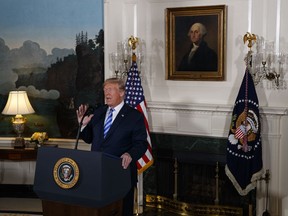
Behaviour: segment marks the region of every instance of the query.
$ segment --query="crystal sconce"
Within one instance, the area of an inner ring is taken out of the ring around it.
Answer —
[[[248,41],[248,46],[249,50],[247,55],[245,59],[246,63],[249,68],[256,86],[264,80],[271,81],[272,87],[278,89],[282,88],[286,88],[286,83],[284,79],[286,65],[288,62],[288,55],[284,53],[275,52],[275,47],[274,42],[270,41],[266,41],[262,38],[250,33],[246,33],[243,38],[244,44]],[[252,47],[255,43],[256,47],[256,51],[254,52],[252,51]]]
[[[132,58],[133,52],[136,56],[136,61],[138,69],[139,75],[140,75],[143,70],[144,58],[144,54],[145,42],[142,40],[136,37],[131,36],[130,38],[122,42],[118,42],[117,45],[117,51],[110,54],[109,58],[110,64],[110,68],[114,73],[116,77],[123,78],[126,76],[132,63]],[[133,43],[135,47],[131,47],[133,46]]]

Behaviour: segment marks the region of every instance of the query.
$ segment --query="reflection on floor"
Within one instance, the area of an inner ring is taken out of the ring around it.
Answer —
[[[0,216],[42,216],[42,214],[37,214],[23,213],[0,213]]]
[[[179,214],[173,213],[166,210],[161,209],[149,208],[144,208],[144,210],[142,214],[139,214],[139,216],[177,216],[177,215],[179,216]]]
[[[42,205],[41,200],[34,198],[2,198],[4,197],[0,198],[0,216],[20,216],[19,214],[14,214],[12,213],[22,212],[21,216],[35,216],[40,216],[42,212]],[[159,210],[152,208],[144,208],[143,213],[137,215],[142,216],[175,216],[178,215],[164,210]],[[8,214],[8,212],[10,212],[13,214]]]
[[[33,215],[41,215],[42,213],[42,205],[41,200],[34,198],[5,198],[1,197],[0,200],[0,212],[1,212],[0,216],[5,215],[4,213],[10,212],[12,213],[21,212],[26,213],[23,215],[29,215],[33,213]],[[12,215],[14,214],[10,214],[8,215]]]
[[[37,214],[33,214],[21,213],[0,213],[0,216],[42,216],[42,213],[41,215]]]

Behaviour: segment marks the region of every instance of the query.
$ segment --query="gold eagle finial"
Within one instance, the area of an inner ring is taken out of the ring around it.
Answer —
[[[137,44],[139,39],[137,37],[131,36],[130,37],[128,40],[128,44],[131,46],[132,50],[135,50],[136,48],[136,44]]]
[[[139,43],[139,39],[137,37],[131,36],[130,37],[128,40],[128,42],[129,46],[133,49],[131,50],[134,50],[135,50],[138,43]],[[136,62],[136,53],[135,55],[134,51],[133,52],[132,57],[132,61],[135,62]]]
[[[257,38],[255,34],[252,34],[248,32],[244,35],[243,39],[244,45],[246,42],[247,41],[248,41],[248,45],[247,45],[250,50],[251,50],[252,46],[254,45],[253,41],[256,42]]]

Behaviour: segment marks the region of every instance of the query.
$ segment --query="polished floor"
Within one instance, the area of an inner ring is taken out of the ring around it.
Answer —
[[[0,198],[0,216],[11,216],[16,215],[18,216],[20,214],[15,214],[21,212],[23,216],[38,215],[38,216],[42,215],[42,205],[40,200],[39,199],[31,198]]]
[[[33,198],[0,198],[0,216],[41,216],[42,210],[42,205],[41,200]],[[178,215],[164,210],[159,210],[152,208],[144,208],[143,210],[139,209],[140,214],[134,214],[137,216],[175,216]],[[15,214],[17,213],[22,213],[20,214]]]

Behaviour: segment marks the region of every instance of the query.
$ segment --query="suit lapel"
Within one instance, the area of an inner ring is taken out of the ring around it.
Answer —
[[[94,121],[95,121],[95,126],[94,130],[96,131],[95,133],[99,134],[98,139],[101,141],[99,142],[103,142],[104,138],[103,133],[104,135],[104,123],[106,114],[108,107],[107,105],[105,106],[99,111],[99,115],[96,117]]]

